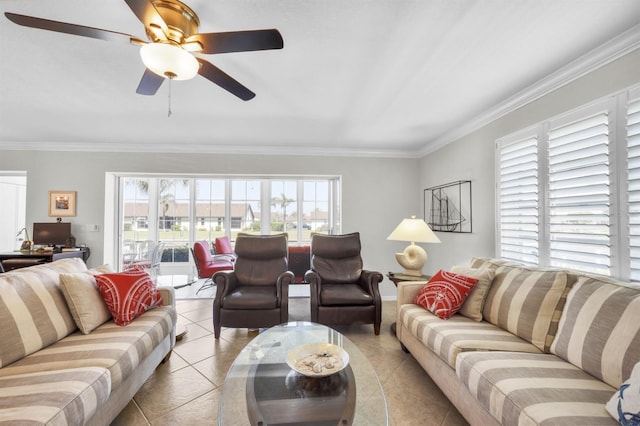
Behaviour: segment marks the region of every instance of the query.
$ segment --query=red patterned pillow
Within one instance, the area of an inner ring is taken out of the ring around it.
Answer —
[[[112,273],[97,275],[95,278],[101,293],[116,324],[124,326],[130,323],[137,317],[148,310],[162,305],[162,299],[148,273],[142,272],[129,271],[122,273]]]
[[[430,279],[422,290],[417,295],[413,303],[423,307],[435,315],[442,319],[448,319],[458,311],[473,288],[478,281],[477,279],[440,270]]]

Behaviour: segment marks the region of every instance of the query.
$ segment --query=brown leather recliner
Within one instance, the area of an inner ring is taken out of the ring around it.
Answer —
[[[214,338],[219,339],[221,327],[242,328],[264,328],[288,322],[288,303],[289,285],[294,279],[293,273],[288,271],[287,254],[287,238],[286,234],[260,236],[256,235],[238,234],[235,245],[236,258],[234,271],[218,271],[212,276],[217,288],[213,308]]]
[[[311,241],[311,270],[305,274],[305,280],[310,283],[311,321],[329,325],[346,325],[354,323],[374,324],[374,331],[377,336],[380,332],[381,316],[381,299],[378,286],[384,277],[379,272],[363,270],[363,262],[361,256],[361,247],[360,236],[358,232],[344,235],[329,235],[313,234]]]

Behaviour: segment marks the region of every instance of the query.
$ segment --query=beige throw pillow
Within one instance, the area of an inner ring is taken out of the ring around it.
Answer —
[[[451,268],[451,272],[473,278],[477,279],[478,282],[468,296],[458,313],[476,321],[482,321],[483,317],[482,312],[483,306],[495,274],[495,270],[487,268],[477,269],[461,265],[456,265]]]
[[[81,273],[72,273],[60,274],[60,286],[72,316],[76,324],[83,334],[88,334],[102,324],[111,319],[111,314],[106,305],[102,296],[99,291],[94,275],[111,271],[110,267],[103,265],[103,266]]]

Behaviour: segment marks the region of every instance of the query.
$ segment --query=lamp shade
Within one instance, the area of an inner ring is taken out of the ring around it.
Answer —
[[[410,218],[405,218],[393,231],[387,238],[387,240],[426,243],[439,243],[441,242],[437,236],[432,231],[424,220],[413,216]]]
[[[198,72],[199,68],[199,64],[197,60],[192,54],[177,46],[167,43],[149,43],[141,47],[140,51],[140,55],[145,66],[151,71],[160,76],[177,80],[187,80],[193,78]]]
[[[399,264],[404,267],[404,274],[418,277],[422,276],[422,269],[427,259],[427,252],[421,247],[416,245],[415,242],[426,243],[439,243],[441,242],[429,227],[424,220],[412,216],[411,218],[405,218],[394,230],[387,238],[387,240],[402,241],[407,241],[412,243],[401,253],[396,253],[395,256]]]

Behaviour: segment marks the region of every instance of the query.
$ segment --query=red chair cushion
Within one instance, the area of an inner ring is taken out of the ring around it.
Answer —
[[[233,270],[233,263],[228,260],[220,259],[214,260],[210,251],[208,242],[204,241],[199,241],[194,244],[194,252],[195,260],[200,278],[209,278],[216,272],[223,270]]]
[[[194,251],[196,263],[197,261],[199,265],[205,265],[212,260],[212,256],[209,248],[209,244],[205,241],[198,241],[194,243]]]
[[[216,272],[224,270],[233,270],[235,266],[231,262],[223,260],[213,261],[209,263],[203,267],[199,268],[200,278],[209,278]]]
[[[220,237],[216,238],[214,243],[215,253],[218,254],[234,254],[234,252],[230,242],[229,238],[225,236],[226,237]]]

